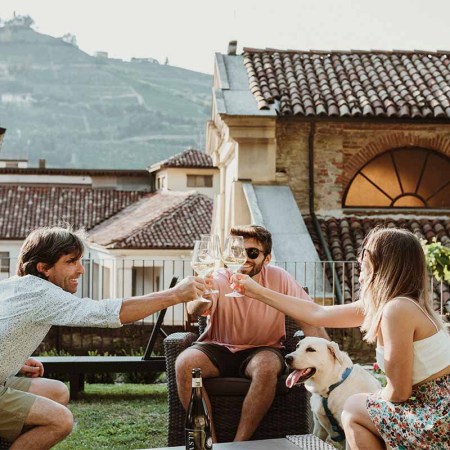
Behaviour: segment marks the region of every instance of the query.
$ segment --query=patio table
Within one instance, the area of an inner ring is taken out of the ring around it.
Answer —
[[[294,435],[279,439],[256,440],[254,441],[236,442],[222,443],[214,444],[213,450],[295,450],[335,450],[334,447],[324,442],[315,436],[310,434],[305,435]],[[163,447],[152,450],[185,450],[185,446],[178,446],[176,447]]]

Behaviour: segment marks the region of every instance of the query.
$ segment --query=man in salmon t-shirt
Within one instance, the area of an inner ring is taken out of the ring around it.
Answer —
[[[186,304],[188,312],[194,315],[209,315],[210,319],[207,329],[192,346],[181,353],[176,362],[177,389],[181,403],[187,409],[191,392],[191,369],[197,367],[201,368],[203,378],[219,377],[246,377],[251,379],[251,385],[243,404],[238,428],[234,440],[239,441],[249,440],[273,402],[278,377],[285,369],[284,358],[280,351],[285,334],[285,315],[275,309],[249,297],[224,297],[231,291],[230,282],[231,273],[227,270],[221,270],[217,275],[216,282],[219,293],[211,295],[211,301],[194,300]],[[283,269],[275,266],[270,266],[272,245],[271,233],[263,227],[254,225],[231,228],[230,234],[244,237],[247,260],[239,271],[249,275],[263,286],[284,294],[311,300],[308,295],[290,274]],[[329,338],[324,329],[313,327],[304,323],[298,323],[305,335]],[[209,399],[205,398],[211,412]],[[215,442],[215,434],[213,430],[213,437]]]

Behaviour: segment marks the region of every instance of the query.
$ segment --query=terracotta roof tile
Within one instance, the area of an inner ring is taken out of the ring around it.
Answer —
[[[163,191],[147,195],[134,204],[128,207],[107,221],[98,226],[90,232],[90,240],[112,249],[123,248],[144,249],[155,248],[162,249],[193,248],[194,240],[199,239],[201,234],[210,232],[213,204],[213,200],[203,194]]]
[[[276,100],[280,102],[278,109],[281,115],[324,116],[359,117],[436,118],[450,118],[450,59],[447,52],[367,51],[331,52],[313,51],[307,52],[295,51],[244,49],[244,64],[248,75],[250,89],[258,104],[258,109],[268,109]]]
[[[425,239],[429,242],[436,237],[445,247],[450,247],[450,219],[438,218],[434,219],[418,218],[414,219],[392,218],[362,218],[349,216],[344,218],[318,218],[322,232],[332,255],[333,261],[356,261],[364,238],[368,232],[377,226],[405,228],[414,233],[417,237]],[[345,301],[351,301],[352,292],[351,279],[359,290],[358,278],[360,273],[357,265],[346,264],[345,272],[340,264],[336,264],[336,269],[340,280],[345,279],[343,290]],[[316,248],[322,260],[326,260],[325,254],[310,217],[306,217],[305,221]],[[448,283],[442,283],[444,305],[447,304],[450,312],[450,287]],[[440,307],[439,301],[441,284],[434,282],[434,298],[436,310]],[[332,283],[331,273],[329,270],[327,274]]]
[[[140,199],[146,193],[135,191],[121,191],[102,189],[96,189],[80,187],[44,187],[30,186],[0,185],[0,239],[24,239],[29,232],[37,227],[57,224],[63,222],[67,222],[76,228],[83,227],[88,230],[117,213],[124,208]]]
[[[210,198],[197,193],[173,192],[165,192],[151,193],[139,191],[120,191],[105,189],[53,187],[20,186],[0,185],[0,239],[24,239],[29,232],[37,227],[67,223],[76,228],[84,227],[89,233],[90,240],[110,248],[134,248],[139,249],[162,248],[192,248],[194,240],[199,238],[201,233],[209,233],[211,225],[213,202]]]
[[[183,152],[173,156],[170,158],[160,163],[159,163],[161,168],[168,167],[193,167],[214,168],[211,156],[201,151],[194,149],[188,149]]]

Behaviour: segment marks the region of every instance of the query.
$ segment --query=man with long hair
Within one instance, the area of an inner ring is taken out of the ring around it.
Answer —
[[[30,233],[22,246],[18,260],[16,277],[0,281],[0,437],[13,442],[10,449],[48,449],[63,439],[71,432],[73,425],[73,416],[66,406],[70,398],[66,386],[58,381],[40,378],[43,373],[42,365],[30,357],[53,325],[67,326],[118,327],[144,318],[162,309],[197,298],[204,291],[204,282],[198,277],[189,277],[183,280],[174,288],[137,297],[99,301],[75,296],[80,278],[84,271],[81,260],[84,252],[84,233],[60,227],[38,228]],[[29,377],[15,377],[18,372]]]

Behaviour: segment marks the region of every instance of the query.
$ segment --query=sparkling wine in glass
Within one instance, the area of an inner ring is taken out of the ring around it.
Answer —
[[[231,270],[233,274],[237,273],[240,267],[246,262],[247,258],[244,245],[244,240],[242,236],[237,236],[229,235],[226,239],[222,256],[222,260],[225,265]],[[230,293],[229,293],[224,296],[231,297],[243,297],[242,294],[234,290]]]
[[[191,266],[198,276],[204,278],[208,272],[214,270],[215,265],[215,261],[213,257],[209,254],[208,249],[208,241],[197,240],[194,244],[194,248],[191,261]],[[202,297],[199,297],[198,300],[206,300]]]
[[[208,241],[208,252],[210,256],[214,259],[215,263],[215,269],[217,269],[220,263],[221,259],[221,252],[219,236],[216,234],[200,234],[200,241]],[[203,293],[207,294],[216,294],[220,292],[216,289],[208,290]]]

